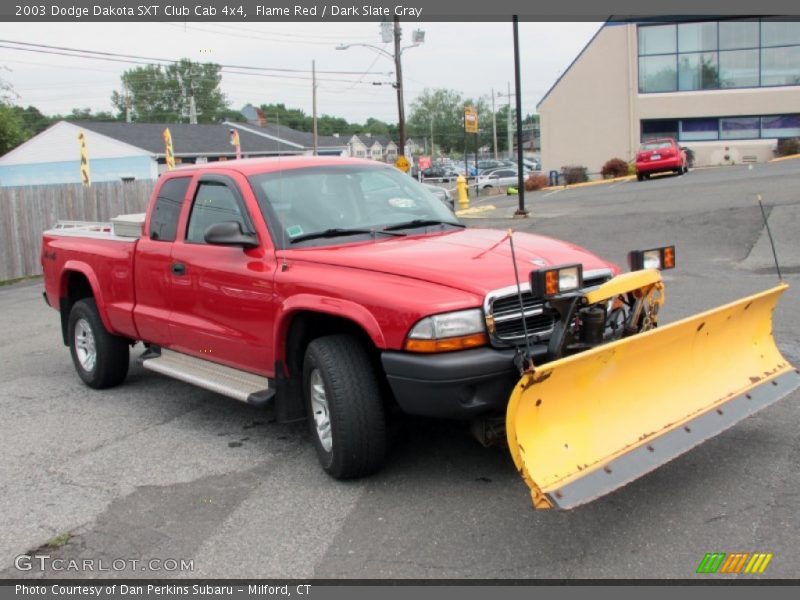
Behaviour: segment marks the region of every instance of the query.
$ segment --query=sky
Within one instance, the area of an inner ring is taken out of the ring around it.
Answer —
[[[392,82],[395,63],[387,56],[361,45],[337,51],[337,44],[371,44],[392,52],[392,44],[381,44],[380,23],[232,23],[0,23],[0,45],[12,41],[174,60],[182,58],[227,65],[297,69],[301,72],[272,72],[271,76],[235,69],[238,73],[223,72],[221,87],[234,110],[248,104],[280,103],[312,113],[311,64],[314,59],[319,78],[317,94],[318,112],[362,123],[370,116],[391,123],[397,123],[397,97],[391,85],[372,85],[373,81]],[[503,94],[514,87],[512,23],[410,22],[402,24],[404,45],[410,44],[413,29],[425,31],[425,43],[402,52],[402,64],[407,115],[415,97],[426,88],[446,88],[459,91],[466,97],[484,97],[490,102],[492,89]],[[112,111],[111,92],[121,91],[120,74],[139,65],[14,50],[2,47],[0,51],[0,78],[13,86],[19,106],[33,105],[45,114],[67,114],[74,108],[90,107],[93,111]],[[523,114],[535,113],[537,103],[602,25],[588,22],[519,23]],[[357,74],[327,74],[323,71],[349,71]],[[497,97],[496,103],[507,103],[507,97]]]

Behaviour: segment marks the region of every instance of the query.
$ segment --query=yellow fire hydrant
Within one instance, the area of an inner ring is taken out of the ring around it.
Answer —
[[[464,175],[459,175],[456,183],[457,199],[460,209],[467,209],[469,206],[469,201],[467,187],[467,181]]]

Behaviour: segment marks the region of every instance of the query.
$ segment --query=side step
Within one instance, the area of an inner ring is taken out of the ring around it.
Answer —
[[[238,400],[259,407],[263,407],[270,404],[275,394],[274,382],[268,378],[162,348],[160,354],[150,351],[139,359],[144,368]]]

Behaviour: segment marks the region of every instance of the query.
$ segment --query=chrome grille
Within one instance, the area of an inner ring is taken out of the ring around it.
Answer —
[[[512,286],[491,292],[487,295],[484,305],[487,322],[493,323],[493,331],[490,326],[490,337],[494,345],[518,345],[524,343],[526,327],[529,336],[534,342],[546,340],[552,331],[557,317],[555,311],[545,308],[543,301],[533,299],[528,282],[520,285],[524,309],[521,312],[517,287]],[[594,287],[603,283],[611,278],[611,270],[604,269],[584,273],[584,288]],[[525,327],[523,327],[523,311],[525,320]]]

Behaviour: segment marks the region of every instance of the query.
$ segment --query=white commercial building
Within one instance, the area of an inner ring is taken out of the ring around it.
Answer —
[[[704,20],[617,22],[611,20],[604,24],[538,105],[541,121],[542,159],[545,171],[568,165],[584,166],[596,174],[611,157],[632,160],[642,140],[671,136],[694,151],[696,166],[762,162],[771,158],[779,138],[800,137],[800,21],[777,18],[711,19]]]

